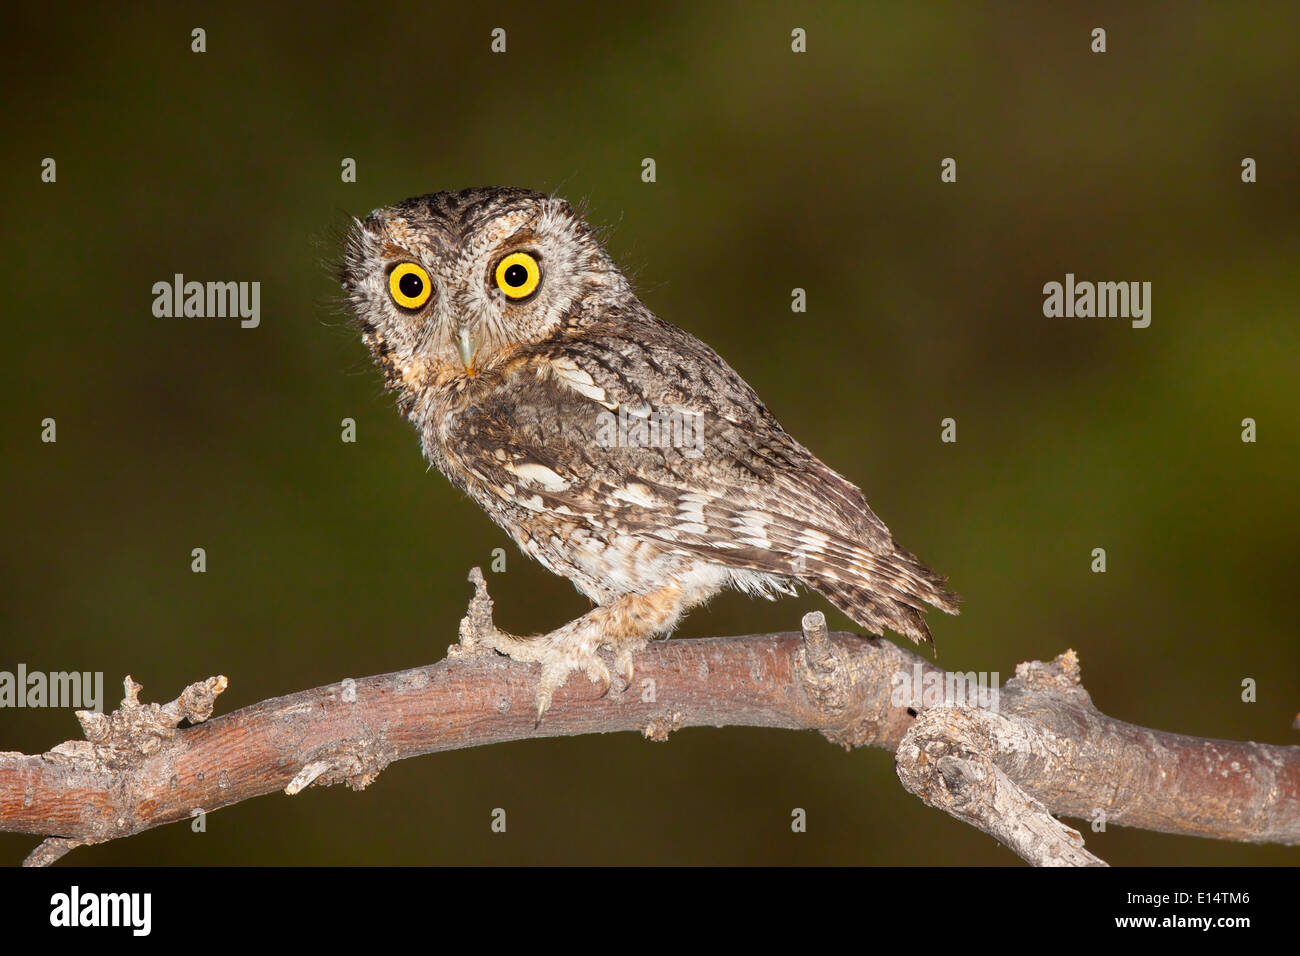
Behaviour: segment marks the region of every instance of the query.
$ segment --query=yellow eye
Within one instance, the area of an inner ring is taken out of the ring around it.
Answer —
[[[398,306],[408,309],[418,309],[424,306],[432,294],[432,283],[428,274],[421,266],[409,262],[398,265],[389,275],[389,287],[391,296]]]
[[[506,256],[497,265],[495,271],[495,279],[497,286],[507,297],[517,300],[525,298],[537,290],[541,280],[541,266],[534,257],[526,253],[517,252]]]

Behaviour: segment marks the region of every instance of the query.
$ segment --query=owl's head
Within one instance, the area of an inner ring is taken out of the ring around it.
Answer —
[[[474,375],[509,349],[553,335],[588,296],[631,293],[625,279],[606,254],[594,233],[566,201],[526,189],[492,187],[424,195],[373,212],[363,220],[355,220],[348,236],[341,277],[349,308],[376,360],[387,371],[390,386],[415,384],[450,373]]]

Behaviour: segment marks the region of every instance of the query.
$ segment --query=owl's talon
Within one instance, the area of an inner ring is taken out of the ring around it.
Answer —
[[[613,649],[615,670],[622,679],[624,691],[631,686],[634,674],[633,655],[647,645],[647,638],[642,634],[612,631],[606,626],[609,615],[616,612],[607,607],[600,608],[550,633],[529,638],[521,638],[499,630],[492,621],[492,604],[481,570],[475,567],[468,576],[476,591],[459,626],[460,643],[449,647],[448,656],[458,658],[497,653],[516,661],[541,664],[537,695],[536,728],[550,708],[555,692],[565,685],[574,671],[582,671],[592,683],[600,687],[598,699],[607,697],[613,688],[614,677],[598,650],[604,646]]]
[[[537,700],[538,704],[536,718],[535,716],[534,731],[540,726],[544,714],[549,707],[551,702],[551,698],[550,694],[543,695],[540,691]]]
[[[623,680],[623,691],[625,692],[632,687],[635,670],[633,662],[633,656],[634,650],[630,647],[625,646],[619,650],[615,660],[615,665]]]
[[[624,682],[623,693],[629,691],[632,687],[635,676],[634,656],[649,644],[648,638],[639,636],[629,636],[620,641],[615,647],[615,666],[619,671]]]
[[[587,666],[586,673],[589,680],[593,683],[604,685],[598,697],[603,698],[608,694],[613,684],[613,680],[609,670],[600,658],[593,654],[593,660]]]

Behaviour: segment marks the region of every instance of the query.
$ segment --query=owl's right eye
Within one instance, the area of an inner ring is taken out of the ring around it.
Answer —
[[[408,262],[400,264],[389,273],[389,291],[395,303],[405,309],[420,309],[427,303],[432,293],[433,286],[427,271],[417,264]]]

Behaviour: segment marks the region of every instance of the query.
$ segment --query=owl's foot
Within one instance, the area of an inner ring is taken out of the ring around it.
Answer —
[[[592,682],[603,686],[602,696],[611,688],[612,680],[609,669],[597,652],[602,643],[599,635],[580,618],[550,633],[529,638],[522,638],[497,629],[492,620],[492,604],[481,570],[475,566],[468,579],[475,585],[475,594],[459,629],[460,643],[449,648],[449,657],[481,653],[499,653],[517,661],[542,664],[542,670],[537,697],[537,723],[550,706],[555,692],[566,683],[571,673],[582,670]]]
[[[449,657],[496,652],[518,661],[542,664],[537,697],[539,725],[556,692],[574,671],[581,671],[594,683],[603,685],[602,696],[612,687],[610,670],[598,652],[603,647],[610,647],[615,653],[615,668],[623,678],[625,688],[631,685],[634,672],[633,655],[644,647],[652,634],[670,627],[681,613],[676,588],[651,598],[630,595],[610,604],[596,607],[585,615],[549,633],[524,639],[497,629],[492,620],[492,604],[481,570],[477,567],[471,570],[469,578],[476,588],[467,613],[459,625],[460,643],[449,648]]]

